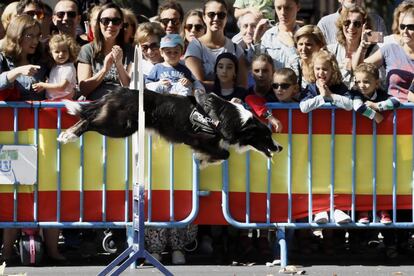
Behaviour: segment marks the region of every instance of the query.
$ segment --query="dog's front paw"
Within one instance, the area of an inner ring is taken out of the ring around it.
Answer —
[[[57,139],[60,142],[65,144],[67,143],[76,141],[79,137],[74,134],[74,133],[66,131],[65,131],[61,133]]]

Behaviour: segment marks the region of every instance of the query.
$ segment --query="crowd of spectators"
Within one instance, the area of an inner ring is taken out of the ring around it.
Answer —
[[[3,10],[0,27],[0,100],[24,101],[31,100],[97,100],[117,86],[129,87],[131,83],[134,45],[139,45],[143,49],[145,86],[156,93],[172,93],[182,95],[193,95],[195,90],[216,94],[230,101],[243,102],[250,106],[255,115],[271,124],[275,132],[282,132],[283,125],[266,106],[267,102],[298,102],[302,112],[309,112],[325,104],[331,104],[343,109],[355,111],[379,123],[383,120],[382,111],[396,109],[401,102],[414,101],[414,1],[405,0],[395,9],[392,33],[388,35],[382,18],[377,14],[367,12],[363,1],[341,0],[339,10],[322,18],[317,25],[306,25],[297,18],[300,7],[299,0],[279,0],[235,1],[231,8],[225,0],[206,0],[201,9],[184,11],[179,2],[167,0],[161,3],[158,14],[146,23],[130,9],[108,1],[104,4],[89,7],[87,20],[82,21],[84,1],[80,4],[77,0],[60,0],[51,8],[40,0],[21,0],[8,4]],[[173,264],[185,264],[184,246],[194,241],[197,228],[189,228],[170,231],[158,229],[148,230],[147,237],[155,256],[161,261],[161,252],[169,243],[173,250]],[[49,257],[59,260],[65,259],[57,250],[56,242],[58,231],[48,229],[46,233]],[[17,229],[4,230],[3,260],[12,258],[12,245],[17,233]],[[230,18],[236,18],[239,33],[229,38],[226,32],[226,24]],[[347,223],[351,217],[338,209],[336,222]],[[381,221],[385,224],[391,222],[389,212],[380,211]],[[328,223],[329,215],[322,213],[315,218],[318,223]],[[359,217],[361,223],[369,223],[371,219],[365,211]],[[211,244],[203,244],[203,248],[211,248]]]

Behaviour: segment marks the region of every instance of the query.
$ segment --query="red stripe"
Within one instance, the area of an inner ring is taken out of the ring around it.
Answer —
[[[313,111],[312,129],[314,134],[331,134],[331,110],[326,110],[322,109]],[[337,109],[335,115],[335,130],[336,134],[343,134],[352,135],[352,112]],[[403,134],[408,135],[412,134],[412,110],[408,109],[401,109],[397,111],[397,134]],[[45,129],[56,129],[57,125],[57,111],[53,108],[42,108],[39,113],[39,127]],[[304,114],[297,110],[292,110],[292,134],[308,134],[308,114]],[[34,127],[34,109],[20,109],[18,114],[19,120],[19,130],[26,130]],[[0,116],[1,120],[0,127],[0,131],[13,131],[13,108],[0,108]],[[384,121],[377,125],[377,134],[388,135],[393,134],[393,111],[382,112],[384,117]],[[369,119],[359,114],[356,114],[357,118],[356,129],[356,133],[367,135],[372,134],[372,120]],[[274,110],[273,113],[282,123],[283,127],[283,133],[288,133],[288,110]],[[66,109],[62,109],[62,128],[67,128],[75,124],[78,118],[67,114]]]
[[[195,222],[199,224],[226,224],[221,207],[221,192],[213,192],[208,196],[200,198],[200,210]],[[86,191],[84,199],[84,221],[102,221],[102,191]],[[79,192],[71,191],[66,191],[61,194],[62,205],[61,212],[61,221],[74,222],[79,221]],[[108,191],[107,199],[106,221],[124,221],[124,208],[125,200],[123,191]],[[152,205],[152,221],[169,221],[169,191],[154,191]],[[39,192],[39,221],[56,221],[56,192]],[[287,222],[287,194],[271,194],[271,222]],[[175,220],[182,220],[191,213],[191,191],[175,191]],[[266,194],[251,193],[251,222],[266,222]],[[18,221],[27,222],[33,221],[33,193],[19,193],[18,200]],[[237,192],[230,192],[230,213],[234,219],[241,222],[245,221],[246,204],[245,203],[246,197],[245,193]],[[308,216],[308,196],[304,194],[293,194],[292,199],[292,218],[303,218]],[[13,221],[13,193],[0,193],[0,221]],[[329,195],[313,195],[313,213],[329,209]],[[372,196],[359,194],[356,198],[356,207],[358,211],[371,210],[372,202]],[[351,195],[335,195],[335,208],[343,210],[351,210]],[[392,196],[388,195],[377,196],[377,210],[392,210]],[[412,209],[411,195],[401,195],[397,197],[398,209]],[[130,201],[130,214],[131,215],[132,202]]]

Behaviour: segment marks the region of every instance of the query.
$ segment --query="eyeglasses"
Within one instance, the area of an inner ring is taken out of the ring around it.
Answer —
[[[162,18],[164,19],[160,19],[160,21],[163,25],[167,26],[170,21],[172,25],[178,25],[180,23],[180,19],[178,18]]]
[[[227,13],[225,12],[209,12],[206,14],[210,19],[214,19],[217,15],[217,17],[219,20],[223,20],[227,15]]]
[[[407,27],[407,30],[412,31],[414,31],[414,24],[400,24],[399,26],[400,30],[405,30]]]
[[[272,83],[272,88],[275,89],[279,89],[279,87],[283,90],[287,89],[293,84],[287,83]]]
[[[111,18],[107,17],[104,17],[100,18],[99,22],[105,26],[108,26],[111,21],[112,25],[119,26],[122,22],[123,24],[123,20],[121,18],[117,17]]]
[[[351,25],[352,24],[355,28],[359,28],[362,27],[363,23],[362,21],[357,21],[345,20],[343,23],[343,25],[347,27]]]
[[[187,24],[186,23],[185,28],[187,31],[191,31],[193,28],[193,26],[196,32],[200,32],[203,28],[204,30],[204,26],[201,24]]]
[[[31,10],[33,11],[28,11],[24,12],[24,14],[29,15],[31,17],[35,17],[35,16],[39,19],[43,19],[44,17],[44,12],[41,10]]]
[[[56,12],[55,14],[59,19],[63,19],[65,15],[66,14],[68,18],[75,18],[77,16],[77,12],[75,11],[58,11],[60,12]]]
[[[157,50],[160,48],[160,45],[157,43],[156,42],[149,44],[144,44],[146,45],[141,44],[142,51],[147,52],[150,48],[152,51]]]

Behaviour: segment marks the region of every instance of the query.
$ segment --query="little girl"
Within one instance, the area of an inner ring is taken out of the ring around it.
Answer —
[[[79,50],[79,47],[74,39],[64,34],[56,34],[49,40],[49,50],[55,64],[51,70],[49,75],[48,82],[41,82],[33,84],[33,88],[36,92],[40,92],[46,89],[46,98],[50,100],[72,99],[74,95],[74,90],[76,86],[76,71],[74,64],[77,58]]]
[[[217,57],[214,70],[215,74],[215,79],[213,89],[211,92],[229,101],[231,100],[239,102],[244,101],[247,94],[247,92],[244,88],[237,86],[238,60],[236,56],[230,53],[226,52],[221,54]]]
[[[319,52],[315,53],[312,59],[312,64],[311,68],[313,72],[313,76],[311,78],[312,83],[308,85],[304,91],[302,100],[300,103],[300,108],[302,112],[307,113],[321,106],[326,103],[330,103],[338,107],[348,110],[353,110],[352,100],[348,96],[348,88],[342,81],[342,76],[338,64],[334,55],[325,50],[320,50]]]

